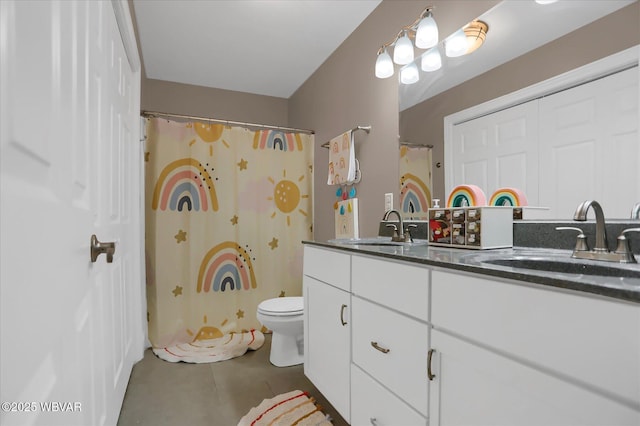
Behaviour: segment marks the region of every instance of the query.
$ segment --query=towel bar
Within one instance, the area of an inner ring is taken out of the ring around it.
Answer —
[[[362,130],[366,132],[367,134],[370,132],[371,128],[370,124],[369,126],[358,126],[351,129],[351,132],[356,132],[354,131]],[[325,142],[325,143],[320,146],[328,149],[329,147],[329,142]]]

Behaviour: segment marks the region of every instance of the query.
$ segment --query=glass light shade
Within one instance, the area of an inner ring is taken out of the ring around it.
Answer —
[[[438,30],[437,25],[433,17],[429,13],[426,17],[421,20],[418,26],[416,34],[416,47],[423,49],[427,49],[435,46],[438,42]]]
[[[394,66],[391,58],[385,48],[382,53],[378,55],[375,66],[375,76],[378,78],[388,78],[394,74]]]
[[[400,74],[400,82],[404,84],[411,84],[416,83],[419,79],[419,71],[416,63],[411,63],[401,69]]]
[[[554,3],[558,0],[535,0],[535,2],[541,5],[545,5]]]
[[[441,68],[442,62],[440,53],[437,47],[431,49],[423,54],[421,58],[421,69],[426,72],[432,72],[437,70]]]
[[[414,55],[413,46],[408,36],[406,31],[404,31],[403,36],[398,39],[395,44],[394,51],[393,62],[402,65],[407,64],[413,61]]]
[[[468,40],[462,28],[448,38],[445,42],[445,52],[447,57],[456,57],[461,56],[467,53],[468,47]]]

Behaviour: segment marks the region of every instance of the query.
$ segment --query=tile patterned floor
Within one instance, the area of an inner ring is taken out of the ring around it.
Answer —
[[[268,361],[271,336],[266,334],[265,344],[258,351],[250,351],[243,356],[230,360],[208,364],[169,363],[158,358],[149,349],[145,351],[144,358],[133,368],[117,426],[143,425],[164,426],[205,426],[235,426],[241,417],[264,399],[296,389],[308,392],[331,418],[335,426],[348,425],[304,375],[302,365],[280,368],[274,366]]]

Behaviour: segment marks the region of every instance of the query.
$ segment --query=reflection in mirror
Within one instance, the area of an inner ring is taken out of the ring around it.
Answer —
[[[423,140],[434,145],[433,164],[443,163],[446,168],[432,168],[432,184],[429,188],[433,197],[446,200],[445,174],[449,177],[451,163],[445,156],[445,142],[449,129],[445,129],[444,118],[451,115],[517,91],[630,47],[639,44],[637,19],[631,23],[630,16],[638,16],[638,1],[561,1],[544,7],[534,2],[502,2],[478,18],[488,23],[490,29],[484,47],[455,63],[456,58],[442,58],[448,62],[438,72],[430,73],[421,72],[419,83],[399,86],[400,118],[400,140]],[[601,46],[602,37],[612,32],[618,35],[606,46]],[[628,218],[631,205],[639,200],[630,200],[621,217]],[[590,46],[589,53],[576,48],[576,43]],[[526,184],[509,183],[502,186],[527,187]],[[548,217],[548,219],[569,219],[563,212],[560,217]],[[529,31],[525,28],[544,28],[544,31]],[[637,141],[637,128],[635,135],[624,139]],[[633,158],[640,158],[640,149]],[[539,200],[539,205],[545,206],[544,200]],[[537,18],[538,25],[530,23]],[[527,32],[527,37],[522,37],[523,31]],[[556,194],[563,200],[564,194]],[[632,93],[639,93],[637,87]],[[500,57],[490,55],[500,53]],[[635,96],[635,106],[639,102]]]
[[[399,199],[400,211],[404,220],[428,220],[428,209],[431,205],[432,201],[431,189],[432,187],[432,147],[400,143],[399,167],[400,183],[400,201]]]

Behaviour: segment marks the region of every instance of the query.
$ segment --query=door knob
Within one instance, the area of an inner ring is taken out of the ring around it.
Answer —
[[[91,262],[94,263],[96,262],[97,258],[100,254],[105,253],[107,257],[107,263],[113,263],[113,256],[115,252],[115,242],[99,242],[95,234],[91,235]]]

